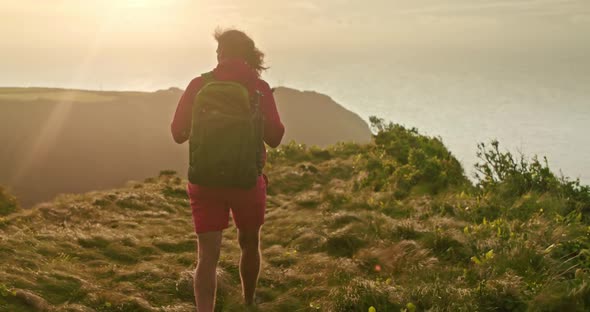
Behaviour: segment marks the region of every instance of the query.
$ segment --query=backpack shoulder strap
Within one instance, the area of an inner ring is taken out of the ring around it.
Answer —
[[[208,73],[204,73],[200,76],[203,78],[203,82],[204,80],[203,86],[207,84],[215,81],[215,76],[214,78],[213,72],[206,72]]]

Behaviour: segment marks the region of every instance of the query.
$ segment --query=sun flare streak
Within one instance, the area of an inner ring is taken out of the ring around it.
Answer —
[[[30,149],[13,176],[13,183],[18,183],[28,176],[37,163],[42,163],[54,146],[63,129],[65,123],[70,116],[73,106],[76,101],[76,92],[70,92],[64,91],[58,102],[49,114],[36,138],[34,139]],[[114,21],[123,13],[121,9],[111,8],[102,23],[100,29],[97,33],[93,42],[89,46],[86,54],[76,71],[71,80],[72,85],[88,76],[92,63],[101,48],[104,36],[108,34],[111,29],[114,25]]]

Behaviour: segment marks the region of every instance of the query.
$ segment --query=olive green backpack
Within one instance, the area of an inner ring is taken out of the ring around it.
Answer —
[[[261,157],[263,145],[262,134],[262,116],[260,110],[260,94],[257,92],[251,96],[245,86],[236,82],[215,80],[211,72],[201,75],[205,83],[196,96],[193,103],[191,132],[189,140],[190,150],[189,181],[194,184],[210,187],[226,187],[249,188],[256,186],[258,176],[262,173],[262,161]]]

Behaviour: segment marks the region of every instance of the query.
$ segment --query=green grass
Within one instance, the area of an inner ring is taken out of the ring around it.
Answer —
[[[258,287],[259,311],[368,311],[371,306],[378,311],[581,311],[590,309],[590,202],[587,187],[565,179],[559,179],[539,162],[513,164],[505,152],[487,150],[488,160],[479,166],[483,175],[474,185],[463,175],[463,170],[439,139],[420,135],[416,130],[373,120],[377,133],[373,143],[365,145],[341,143],[324,150],[291,143],[269,153],[269,162],[266,172],[270,178],[267,215],[262,237],[263,269]],[[158,177],[114,191],[62,196],[51,202],[23,212],[14,198],[2,190],[0,200],[0,311],[34,311],[32,302],[13,295],[19,290],[37,295],[56,312],[85,306],[96,311],[193,311],[192,274],[196,264],[195,237],[183,180],[166,169]],[[245,311],[240,303],[239,252],[235,230],[232,226],[224,233],[223,248],[218,271],[219,281],[217,311]]]

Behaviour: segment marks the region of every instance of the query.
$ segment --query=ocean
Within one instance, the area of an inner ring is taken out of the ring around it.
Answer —
[[[467,63],[462,66],[444,66],[426,65],[419,67],[406,63],[385,62],[344,65],[337,63],[320,66],[313,70],[294,66],[290,71],[294,75],[277,74],[272,68],[269,74],[271,83],[282,84],[297,88],[316,91],[330,95],[340,104],[368,120],[368,116],[376,116],[410,127],[416,127],[423,134],[440,137],[453,154],[461,161],[468,176],[473,177],[478,143],[497,139],[502,149],[530,157],[536,155],[541,159],[546,156],[551,169],[573,179],[579,178],[584,184],[590,184],[590,72],[589,68],[566,62],[544,66],[538,64],[509,65],[498,62],[493,66],[471,66]]]

